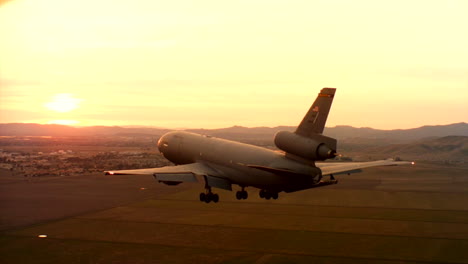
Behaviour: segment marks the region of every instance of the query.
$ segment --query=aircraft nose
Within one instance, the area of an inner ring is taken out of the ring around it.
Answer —
[[[160,152],[163,153],[165,149],[167,149],[168,146],[169,148],[169,137],[171,136],[167,135],[163,135],[159,140],[157,144],[157,146]]]

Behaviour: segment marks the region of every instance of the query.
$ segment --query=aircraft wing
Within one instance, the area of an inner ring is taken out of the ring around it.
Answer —
[[[414,162],[404,161],[396,161],[392,159],[386,159],[388,160],[383,160],[367,162],[340,162],[320,163],[316,163],[316,166],[322,170],[322,175],[341,174],[353,173],[360,172],[364,168],[374,167],[379,166],[388,166],[403,165],[407,165],[414,164]]]
[[[232,190],[230,181],[222,177],[222,173],[206,164],[197,162],[194,163],[175,166],[169,166],[157,168],[152,168],[128,170],[105,171],[105,175],[145,175],[152,176],[160,182],[170,185],[176,185],[183,182],[197,182],[196,176],[201,176],[205,177],[209,185],[215,187],[228,190]]]
[[[149,175],[153,176],[154,174],[177,173],[188,173],[196,175],[216,175],[217,171],[206,165],[205,164],[196,162],[197,163],[193,163],[184,165],[172,166],[168,166],[157,168],[151,168],[128,170],[123,170],[105,171],[105,175]]]

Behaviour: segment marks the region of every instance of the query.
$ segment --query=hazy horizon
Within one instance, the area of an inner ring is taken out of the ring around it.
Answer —
[[[343,124],[380,129],[406,129],[429,125],[468,122],[468,35],[462,34],[468,27],[466,13],[468,2],[459,0],[441,1],[400,1],[384,2],[367,0],[351,1],[246,1],[224,2],[208,0],[194,1],[109,1],[12,0],[0,4],[0,56],[2,60],[0,80],[0,123],[52,123],[84,126],[101,125],[138,125],[168,127],[215,128],[234,126],[297,126],[322,87],[337,87],[336,95],[327,123],[328,127]]]
[[[249,128],[265,128],[288,127],[297,127],[295,126],[282,125],[272,126],[250,126],[234,125],[223,127],[215,127],[211,128],[201,127],[166,127],[154,125],[155,126],[149,125],[98,125],[100,124],[92,125],[78,125],[56,124],[42,124],[38,123],[18,122],[13,122],[11,123],[0,123],[0,125],[17,124],[25,124],[48,125],[56,125],[72,127],[76,128],[93,127],[99,126],[108,127],[138,128],[168,129],[169,130],[181,130],[202,129],[211,130],[232,128],[236,127]],[[457,122],[455,123],[444,124],[432,125],[424,125],[416,127],[408,128],[381,129],[372,127],[361,127],[341,124],[332,126],[326,125],[326,128],[347,127],[351,127],[359,129],[365,128],[369,129],[382,130],[400,130],[415,129],[423,127],[446,126],[461,124],[468,124],[468,123],[464,122]]]

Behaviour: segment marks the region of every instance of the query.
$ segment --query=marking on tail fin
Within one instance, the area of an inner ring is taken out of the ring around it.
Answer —
[[[334,94],[319,93],[319,95],[317,96],[322,97],[328,97],[333,98],[334,96]],[[334,88],[323,88],[326,89],[336,89]]]
[[[318,95],[316,99],[311,107],[294,133],[304,136],[308,137],[314,134],[322,134],[323,132],[330,108],[335,94],[336,88],[323,88]]]

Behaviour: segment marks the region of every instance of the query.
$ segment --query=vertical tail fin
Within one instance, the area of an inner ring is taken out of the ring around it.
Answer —
[[[295,133],[302,136],[309,137],[313,134],[322,134],[324,129],[325,125],[331,106],[334,96],[336,88],[323,88],[318,95],[315,101],[297,128]]]
[[[323,88],[318,95],[315,101],[299,125],[294,133],[287,131],[280,131],[275,136],[275,145],[281,150],[286,152],[285,156],[296,160],[309,162],[311,161],[324,160],[336,157],[337,140],[333,138],[327,137],[322,135],[335,93],[336,89],[334,88]]]

